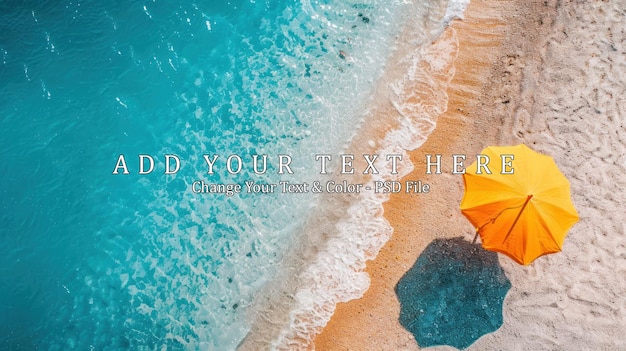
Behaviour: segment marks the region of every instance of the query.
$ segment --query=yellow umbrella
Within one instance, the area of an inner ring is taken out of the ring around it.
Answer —
[[[527,265],[540,256],[560,251],[564,240],[570,227],[578,221],[578,215],[571,201],[569,182],[559,170],[551,157],[537,153],[522,144],[517,146],[503,147],[487,147],[481,153],[489,158],[488,168],[478,167],[476,162],[469,166],[464,175],[465,193],[460,207],[462,212],[476,228],[481,237],[482,246],[488,250],[504,253],[520,264]],[[481,157],[480,161],[485,165],[487,158]]]

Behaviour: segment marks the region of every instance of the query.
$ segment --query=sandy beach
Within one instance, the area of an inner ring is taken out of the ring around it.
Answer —
[[[571,184],[572,198],[581,219],[570,231],[561,253],[542,257],[528,266],[520,266],[502,255],[498,258],[512,286],[504,301],[502,326],[495,332],[482,336],[468,350],[626,350],[626,227],[623,223],[626,177],[626,98],[626,15],[622,1],[582,3],[549,1],[490,1],[472,0],[463,19],[455,21],[446,31],[454,31],[459,43],[455,75],[448,89],[448,109],[438,118],[436,128],[423,146],[409,153],[416,168],[403,179],[419,179],[431,185],[429,194],[394,194],[384,206],[384,215],[393,228],[393,235],[374,260],[368,262],[366,270],[371,280],[370,287],[362,298],[338,305],[332,318],[315,340],[316,350],[420,350],[413,336],[399,324],[400,305],[394,289],[401,277],[410,269],[426,246],[435,239],[461,237],[471,241],[475,230],[460,213],[459,204],[463,194],[463,177],[445,172],[450,169],[450,155],[456,153],[472,155],[489,145],[511,145],[525,143],[537,151],[552,156]],[[425,175],[425,154],[442,154],[444,175]],[[439,345],[432,350],[455,349]]]
[[[403,351],[421,350],[626,351],[626,0],[499,0],[123,1],[2,1],[0,11],[0,350]],[[500,174],[498,154],[491,154],[494,177],[454,174],[453,155],[464,155],[467,168],[487,146],[509,146],[518,161],[533,150],[546,156],[520,160],[515,176]],[[426,156],[441,156],[441,173],[430,174]],[[515,249],[515,255],[482,249],[481,240],[492,249]]]

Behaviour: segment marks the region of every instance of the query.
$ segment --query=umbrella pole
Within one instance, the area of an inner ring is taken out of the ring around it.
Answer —
[[[473,239],[472,244],[475,244],[479,233],[477,230]]]

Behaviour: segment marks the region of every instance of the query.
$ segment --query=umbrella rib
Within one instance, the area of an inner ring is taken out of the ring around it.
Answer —
[[[519,206],[508,207],[503,209],[496,215],[491,218],[481,226],[477,227],[476,231],[477,233],[481,231],[483,228],[489,224],[493,224],[505,211],[515,209],[520,207],[523,205],[517,205]]]
[[[519,207],[521,206],[513,206],[515,207],[510,207],[502,209],[498,214],[491,218],[486,222],[482,225],[476,228],[476,231],[475,236],[472,243],[475,243],[478,236],[482,229],[489,224],[493,224],[498,219],[501,214],[508,210],[514,209]]]
[[[507,240],[513,229],[517,223],[522,213],[530,200],[533,196],[534,195],[528,195],[527,199],[526,200],[516,218],[510,228],[503,241],[504,242]]]

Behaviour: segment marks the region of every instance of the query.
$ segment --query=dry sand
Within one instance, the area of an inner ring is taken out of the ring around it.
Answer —
[[[436,129],[423,146],[410,154],[416,168],[406,179],[420,179],[431,185],[431,193],[418,195],[394,195],[385,205],[385,216],[394,228],[393,237],[366,267],[372,281],[363,298],[339,305],[324,331],[315,340],[316,350],[419,350],[413,336],[397,322],[400,309],[394,288],[401,276],[412,266],[423,249],[434,239],[464,236],[470,241],[474,230],[457,209],[463,193],[462,176],[449,174],[451,153],[475,154],[488,145],[525,143],[536,150],[552,156],[571,183],[573,201],[580,215],[580,222],[572,228],[561,253],[542,257],[525,268],[502,256],[500,262],[512,284],[503,306],[504,324],[495,332],[484,336],[467,349],[476,350],[626,350],[626,223],[623,219],[626,206],[626,49],[626,3],[622,0],[582,2],[556,1],[491,1],[473,0],[465,13],[465,20],[453,23],[460,43],[456,74],[450,86],[448,111],[439,118]],[[424,154],[443,154],[444,175],[424,175]],[[442,346],[429,349],[444,350],[453,348]]]

